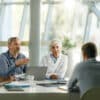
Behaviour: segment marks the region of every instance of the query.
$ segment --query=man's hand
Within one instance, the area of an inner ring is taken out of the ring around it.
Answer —
[[[15,76],[9,76],[9,81],[15,81],[16,80]]]
[[[6,77],[0,77],[0,82],[10,82],[15,81],[15,76],[10,76]]]
[[[50,79],[58,79],[58,76],[54,74],[53,73],[50,77]]]
[[[15,62],[16,66],[18,67],[22,65],[26,64],[30,61],[29,60],[28,58],[22,58],[24,59],[20,59]]]

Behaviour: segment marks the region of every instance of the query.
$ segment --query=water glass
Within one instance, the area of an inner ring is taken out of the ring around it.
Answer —
[[[27,75],[27,80],[30,86],[32,87],[34,84],[34,76],[32,75]]]

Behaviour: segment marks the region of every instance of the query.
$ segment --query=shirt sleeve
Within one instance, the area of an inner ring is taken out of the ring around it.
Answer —
[[[7,58],[3,55],[0,55],[0,76],[2,77],[6,77],[10,75],[11,73],[12,75],[16,67],[15,68],[15,64],[14,64],[9,67],[8,66]]]
[[[74,69],[72,74],[69,80],[68,85],[68,89],[71,90],[76,86],[77,86],[78,78],[78,74],[79,70],[77,69],[80,67],[76,66],[75,69]]]
[[[59,78],[64,78],[65,74],[67,70],[68,62],[68,58],[65,54],[63,58],[62,60],[63,60],[61,65],[60,65],[62,69],[59,71],[62,71],[58,74]]]
[[[28,65],[29,64],[25,64],[23,69],[23,73],[26,73]]]

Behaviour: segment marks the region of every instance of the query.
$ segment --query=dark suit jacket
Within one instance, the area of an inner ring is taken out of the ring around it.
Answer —
[[[79,86],[81,96],[89,89],[91,88],[100,87],[100,62],[99,62],[94,59],[90,59],[86,61],[84,61],[78,64],[75,68],[69,81],[68,86],[69,90],[72,89],[77,85]]]

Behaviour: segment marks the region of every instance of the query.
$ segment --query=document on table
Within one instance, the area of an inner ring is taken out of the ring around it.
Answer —
[[[67,89],[69,88],[65,85],[66,86],[59,86],[58,89],[65,91],[69,90]]]

